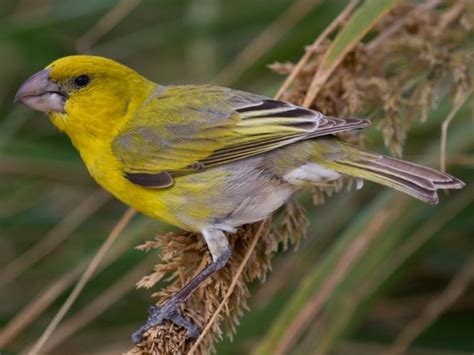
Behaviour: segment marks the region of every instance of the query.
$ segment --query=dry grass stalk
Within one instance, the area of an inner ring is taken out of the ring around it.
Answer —
[[[288,354],[299,337],[298,337],[314,317],[319,313],[332,291],[356,263],[373,241],[379,237],[381,233],[390,223],[394,221],[401,212],[402,208],[396,210],[389,208],[384,210],[380,210],[361,235],[354,239],[351,247],[347,248],[345,254],[340,257],[339,261],[330,277],[329,276],[321,286],[320,290],[305,306],[294,320],[288,325],[288,329],[275,354]],[[402,207],[404,199],[397,205]]]
[[[136,279],[148,271],[152,263],[152,257],[147,257],[135,266],[128,272],[121,277],[118,281],[106,288],[102,294],[98,295],[95,299],[64,322],[55,332],[43,349],[43,353],[50,353],[59,346],[66,340],[89,324],[117,302],[127,293],[133,289],[133,285]]]
[[[69,213],[48,233],[29,249],[5,266],[0,272],[0,288],[11,282],[32,266],[57,248],[61,243],[65,241],[72,232],[80,226],[82,222],[92,215],[111,199],[111,195],[108,194],[100,188],[91,194],[73,210]]]
[[[464,155],[465,154],[461,154],[457,155],[453,155],[449,158],[448,162],[448,165],[456,165],[474,168],[474,156]]]
[[[419,249],[437,232],[450,221],[455,217],[474,200],[474,186],[467,187],[463,194],[459,194],[451,200],[441,212],[433,217],[412,233],[402,246],[388,259],[384,263],[384,267],[379,269],[373,274],[363,283],[359,286],[356,292],[354,292],[353,302],[364,299],[374,292],[377,287],[393,273]]]
[[[321,3],[321,0],[301,0],[296,1],[262,32],[245,47],[238,55],[235,60],[225,67],[217,77],[215,82],[220,85],[227,86],[235,82],[240,76],[266,53],[299,21],[305,16],[315,7]]]
[[[90,29],[76,41],[76,46],[78,53],[88,54],[92,54],[92,46],[115,27],[119,23],[143,1],[141,0],[121,0],[113,7]]]
[[[91,185],[85,172],[78,168],[78,165],[73,163],[59,163],[29,158],[22,158],[0,154],[0,173],[3,175],[9,175],[25,177],[33,177],[47,180],[64,182],[81,185]]]
[[[91,262],[89,254],[79,263],[69,270],[62,274],[57,278],[45,284],[41,291],[37,292],[34,298],[20,310],[16,314],[0,331],[0,347],[4,347],[8,344],[16,339],[27,327],[32,325],[60,296],[80,278],[87,266]],[[134,235],[132,231],[128,238],[122,239],[120,243],[116,243],[108,253],[105,258],[100,264],[96,272],[93,277],[108,267],[130,249],[140,235]],[[35,344],[27,344],[20,353],[25,353]],[[138,223],[135,227],[143,226],[143,223]]]
[[[404,328],[389,350],[383,353],[385,355],[392,355],[403,354],[412,342],[452,305],[458,300],[472,282],[474,278],[474,256],[471,256],[465,263],[461,269],[453,278],[445,289],[438,295],[429,301],[422,311],[420,316],[404,327]]]
[[[61,277],[48,284],[43,291],[37,294],[33,301],[32,301],[21,309],[1,330],[0,335],[0,347],[3,348],[21,334],[24,329],[33,322],[78,278],[85,265],[79,264],[71,270],[61,275]]]
[[[134,209],[129,208],[124,214],[114,227],[88,266],[70,294],[62,306],[39,339],[28,353],[33,355],[35,354],[39,354],[41,350],[62,320],[84,288],[88,281],[92,276],[114,242],[136,213]]]
[[[342,313],[346,322],[349,322],[356,309],[361,306],[362,302],[375,293],[385,281],[418,250],[435,234],[469,205],[474,200],[474,186],[468,187],[464,194],[457,195],[440,209],[437,213],[427,220],[407,238],[401,246],[393,251],[390,256],[384,260],[383,267],[377,268],[371,272],[366,274],[366,279],[348,296],[346,302],[346,307]],[[419,296],[407,297],[407,301],[388,302],[390,304],[384,306],[380,316],[384,321],[384,323],[391,323],[393,327],[404,328],[411,318],[415,318],[426,303],[427,294],[424,294]],[[334,339],[330,336],[320,336],[321,327],[313,326],[310,332],[305,337],[305,343],[307,343],[309,349],[314,349],[314,354],[326,354],[332,347]],[[324,309],[320,314],[320,324],[326,324],[323,320],[324,316]],[[388,237],[385,233],[379,237]],[[331,322],[339,323],[336,319]],[[318,331],[318,335],[314,334]],[[314,339],[318,339],[315,343]]]
[[[355,8],[359,3],[360,0],[352,0],[346,7],[317,38],[313,43],[313,44],[306,48],[304,54],[295,66],[292,66],[291,71],[282,85],[275,96],[276,99],[281,99],[282,94],[286,92],[294,80],[300,73],[302,69],[306,64],[311,57],[314,50],[319,48],[336,29],[344,23]]]
[[[463,96],[457,99],[454,106],[443,123],[441,127],[441,132],[440,155],[440,171],[446,171],[446,149],[448,129],[451,122],[454,118],[456,114],[461,108],[469,97],[470,97],[472,93],[472,89],[463,93]]]

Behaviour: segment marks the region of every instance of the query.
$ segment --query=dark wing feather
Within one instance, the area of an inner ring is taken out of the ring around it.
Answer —
[[[268,99],[254,105],[236,109],[242,118],[236,125],[236,131],[248,130],[244,140],[239,138],[236,142],[228,141],[225,147],[217,150],[210,156],[199,161],[200,169],[213,167],[264,153],[300,141],[351,130],[364,128],[371,124],[369,120],[350,118],[338,118],[325,116],[319,112],[297,106],[284,102]],[[267,131],[252,135],[249,128],[257,127],[273,127]],[[170,172],[174,175],[189,173],[194,170],[188,168],[178,172]]]

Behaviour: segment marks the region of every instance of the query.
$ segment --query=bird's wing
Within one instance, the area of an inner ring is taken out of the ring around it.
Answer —
[[[316,137],[365,127],[371,123],[367,120],[327,117],[316,111],[303,108],[284,102],[235,90],[212,86],[177,86],[158,89],[128,122],[113,142],[113,152],[122,165],[125,176],[131,181],[137,184],[150,187],[167,187],[173,183],[173,176],[191,173],[264,153],[295,142]]]

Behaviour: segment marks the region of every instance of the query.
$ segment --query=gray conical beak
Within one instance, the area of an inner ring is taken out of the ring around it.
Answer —
[[[51,80],[49,76],[50,69],[45,69],[33,75],[22,84],[15,96],[14,102],[20,101],[27,106],[39,111],[46,112],[64,112],[64,106],[66,99],[66,95],[61,90],[57,83]]]

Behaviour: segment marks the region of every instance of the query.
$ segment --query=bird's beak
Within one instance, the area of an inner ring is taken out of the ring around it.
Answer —
[[[61,89],[58,84],[53,81],[49,76],[50,68],[38,72],[25,81],[21,86],[16,94],[14,101],[15,102],[19,101],[28,106],[36,110],[49,113],[50,112],[58,112],[65,113],[64,107],[67,97],[65,93],[61,91]]]

